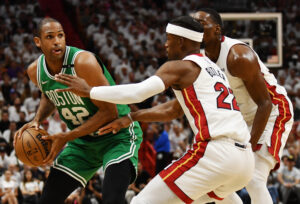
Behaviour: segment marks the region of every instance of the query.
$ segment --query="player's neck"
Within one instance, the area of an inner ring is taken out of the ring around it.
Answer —
[[[182,59],[187,56],[193,54],[201,53],[200,52],[200,50],[197,46],[197,48],[186,51],[185,54],[182,55],[181,59]]]
[[[53,60],[45,58],[45,59],[47,66],[48,70],[52,76],[53,75],[60,73],[63,65],[63,60]]]
[[[220,52],[221,47],[221,43],[220,41],[216,41],[216,42],[207,43],[205,46],[205,54],[211,61],[216,62],[218,60]]]

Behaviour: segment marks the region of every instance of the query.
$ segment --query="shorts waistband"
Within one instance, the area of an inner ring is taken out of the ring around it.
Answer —
[[[231,138],[225,137],[222,137],[218,138],[212,140],[219,141],[223,141],[228,142],[236,146],[237,147],[241,148],[246,149],[249,147],[251,147],[251,144],[250,143],[240,142],[235,140]]]

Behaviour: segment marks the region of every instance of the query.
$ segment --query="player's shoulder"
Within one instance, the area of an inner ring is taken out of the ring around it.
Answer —
[[[230,55],[236,58],[245,57],[246,57],[247,54],[251,54],[251,55],[255,54],[253,50],[246,44],[243,42],[237,39],[235,39],[228,37],[224,37],[222,43],[227,44],[228,47],[229,45],[229,51],[228,55]]]
[[[83,63],[95,62],[97,61],[95,55],[91,52],[84,50],[82,50],[76,57],[75,61],[73,62],[76,64],[83,64],[81,63],[85,64]]]
[[[96,57],[92,52],[86,51],[81,51],[76,57],[74,63],[74,68],[76,73],[79,77],[87,79],[92,77],[95,78],[99,77],[103,75],[103,71]]]
[[[93,65],[98,65],[98,62],[94,54],[94,53],[84,50],[80,52],[76,57],[74,62],[75,68],[78,67],[82,66],[86,66],[87,68],[92,66]]]
[[[31,63],[27,68],[27,74],[31,80],[34,84],[37,84],[37,80],[36,77],[37,71],[38,59],[37,59]]]
[[[186,60],[172,60],[165,63],[165,65],[167,65],[168,70],[169,70],[176,73],[180,74],[190,70],[194,68],[196,66],[197,66],[193,61],[189,59],[184,59]]]
[[[255,58],[256,58],[256,56],[254,52],[248,45],[239,43],[241,44],[236,44],[231,47],[229,53],[228,52],[228,57],[227,61],[230,62],[230,61],[239,62],[247,61],[252,60]]]
[[[29,74],[33,72],[36,72],[37,67],[38,59],[37,59],[30,64],[29,65],[27,68],[27,73]]]

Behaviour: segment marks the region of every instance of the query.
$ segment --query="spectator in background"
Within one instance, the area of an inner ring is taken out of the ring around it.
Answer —
[[[26,120],[26,113],[24,111],[20,111],[19,116],[20,120],[16,123],[17,128],[16,129],[22,128],[21,127],[25,124],[26,124],[28,120]]]
[[[300,82],[299,78],[297,76],[297,70],[293,68],[292,68],[290,69],[289,69],[287,78],[286,79],[286,83],[291,86],[294,87],[294,85],[298,83],[299,82]]]
[[[0,171],[1,175],[7,168],[8,170],[9,162],[10,164],[9,158],[7,154],[7,144],[2,142],[1,141],[0,148]]]
[[[157,95],[155,95],[152,103],[152,106],[154,106],[165,103],[169,101],[170,101],[170,97],[167,96],[165,92],[163,93],[161,93]]]
[[[0,124],[0,129],[1,133],[5,133],[3,132],[8,129],[10,125],[9,116],[9,115],[8,111],[4,111],[6,110],[2,111],[1,119]]]
[[[113,47],[113,52],[109,53],[108,56],[108,60],[110,60],[111,66],[114,69],[120,64],[122,63],[122,56],[120,56],[120,48],[116,46]]]
[[[274,204],[278,203],[279,199],[279,194],[277,186],[277,173],[276,173],[273,171],[271,171],[269,176],[268,178],[267,187],[270,194],[273,202]]]
[[[163,124],[153,123],[149,126],[148,133],[149,131],[152,132],[154,135],[154,147],[156,151],[156,174],[158,173],[171,162],[170,146],[170,142],[169,140],[167,131],[164,130],[164,126]]]
[[[134,78],[136,82],[139,82],[144,80],[151,76],[153,76],[145,69],[145,65],[142,63],[140,63],[138,69],[136,73],[135,71],[135,75]]]
[[[13,53],[15,49],[16,51],[17,44],[16,46],[16,42],[12,40],[11,42],[10,40],[9,46],[4,49],[4,53],[7,58],[12,59],[13,59]]]
[[[40,100],[39,95],[39,91],[40,90],[36,89],[32,91],[31,97],[25,99],[24,103],[24,107],[25,107],[28,113],[28,121],[32,120],[34,118],[35,114],[36,111],[38,106],[39,106]]]
[[[21,177],[20,170],[18,166],[18,165],[11,163],[10,163],[8,167],[8,170],[10,170],[12,174],[12,179],[16,181],[17,185],[18,187],[21,182]]]
[[[177,120],[173,120],[171,129],[169,132],[169,138],[171,146],[171,148],[170,150],[173,155],[173,159],[177,159],[182,156],[182,154],[186,151],[187,145],[187,134],[186,136],[183,132],[182,124]]]
[[[12,121],[18,122],[20,121],[20,117],[19,114],[21,111],[25,113],[25,114],[27,118],[27,111],[26,109],[22,104],[21,100],[18,96],[14,101],[14,105],[9,107],[8,112],[9,110],[9,120]]]
[[[130,203],[133,197],[140,192],[151,179],[151,177],[149,173],[145,170],[144,170],[141,162],[138,162],[137,171],[137,177],[134,183],[131,184],[128,189],[126,193],[126,199],[127,203]]]
[[[26,67],[33,61],[37,58],[38,58],[38,53],[34,52],[34,49],[32,44],[26,40],[24,43],[24,50],[22,52],[22,58],[23,62]]]
[[[293,54],[290,61],[288,63],[289,68],[292,69],[296,69],[296,70],[298,73],[299,75],[300,71],[300,62],[298,58],[298,55],[297,54]]]
[[[297,144],[298,140],[294,139],[294,143],[292,144],[288,147],[288,151],[289,155],[293,156],[295,164],[295,167],[298,169],[300,169],[300,157],[299,148]],[[295,137],[294,134],[293,136]],[[299,171],[300,173],[300,170]]]
[[[106,27],[104,23],[102,23],[99,28],[99,30],[93,33],[93,39],[94,45],[95,43],[98,47],[102,47],[100,46],[106,43],[106,39],[105,35],[106,36],[108,32],[107,29],[104,28]]]
[[[157,59],[155,58],[151,58],[150,63],[147,67],[147,71],[149,72],[151,76],[155,74],[156,71],[159,66],[158,67]]]
[[[8,72],[8,74],[11,78],[12,79],[16,79],[19,72],[23,73],[23,69],[20,65],[21,63],[21,59],[17,51],[15,49],[13,52],[14,55],[17,55],[13,57],[15,58],[12,58],[10,63],[9,64],[7,74]]]
[[[84,188],[82,193],[83,198],[82,203],[84,204],[88,204],[101,203],[102,201],[102,183],[98,174],[95,174],[88,182],[88,183],[85,188]]]
[[[0,122],[2,119],[2,114],[4,106],[4,98],[1,90],[1,86],[0,88]]]
[[[49,126],[48,133],[52,135],[53,134],[54,134],[58,133],[62,131],[61,128],[61,122],[62,122],[59,115],[58,111],[57,110],[53,113],[52,117],[49,118]]]
[[[88,26],[86,31],[87,35],[87,37],[91,37],[93,34],[99,30],[99,19],[95,14],[92,18],[92,23]]]
[[[19,97],[20,95],[18,91],[17,92],[15,88],[14,88],[16,85],[16,83],[12,83],[12,88],[10,90],[9,95],[9,99],[8,103],[9,107],[12,107],[14,104],[15,99]]]
[[[23,196],[23,204],[35,204],[37,203],[39,188],[38,184],[33,178],[31,170],[25,170],[24,173],[24,177],[22,183],[21,181],[20,189]]]
[[[125,64],[121,64],[123,65],[117,67],[115,71],[116,84],[126,84],[132,82],[133,82],[134,77],[134,73],[133,75],[131,68],[130,70],[130,67]]]
[[[12,174],[10,170],[6,170],[3,177],[0,180],[0,191],[1,203],[4,204],[6,203],[11,204],[18,204],[17,197],[18,193],[16,181],[12,180]]]
[[[46,181],[48,177],[50,172],[50,168],[48,167],[46,167],[43,173],[44,173],[42,177],[42,179],[38,180],[39,182],[39,195],[41,195],[42,190]]]
[[[140,190],[144,188],[147,183],[151,180],[151,177],[147,171],[143,169],[143,167],[140,161],[138,164],[137,170],[138,170],[137,172],[138,174],[134,184],[133,185],[139,189],[140,189]]]
[[[11,103],[10,98],[11,83],[11,79],[9,75],[6,73],[4,73],[3,76],[3,83],[1,87],[2,93],[4,98],[6,102],[7,103]]]
[[[73,204],[82,203],[81,198],[82,194],[81,196],[82,193],[80,192],[82,191],[80,187],[76,189],[67,197],[66,201],[65,199],[65,204]],[[93,204],[92,202],[91,204]]]
[[[281,190],[283,204],[288,204],[288,201],[292,192],[295,193],[298,198],[298,202],[300,202],[300,190],[299,186],[300,180],[300,174],[299,170],[294,167],[295,165],[295,160],[293,156],[291,155],[289,155],[287,161],[287,166],[284,166],[279,169],[277,177],[280,184],[280,192]]]
[[[15,123],[14,121],[10,122],[9,130],[8,128],[3,134],[3,137],[6,141],[8,145],[7,148],[8,148],[8,152],[10,155],[10,152],[14,149],[13,144],[14,137],[16,130],[17,132],[17,127],[16,122]]]
[[[289,96],[290,95],[294,95],[294,92],[292,86],[286,83],[286,76],[282,74],[283,75],[278,75],[277,80],[278,80],[278,84],[284,87],[286,90]],[[295,84],[297,85],[299,84],[300,87],[300,83],[299,83]]]

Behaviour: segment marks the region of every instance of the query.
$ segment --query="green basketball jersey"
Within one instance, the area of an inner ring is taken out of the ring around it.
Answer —
[[[37,71],[37,79],[40,90],[51,100],[58,110],[60,117],[67,125],[70,130],[74,129],[82,124],[91,117],[98,111],[98,107],[93,104],[89,98],[80,97],[75,94],[71,92],[63,92],[59,93],[54,90],[68,87],[64,85],[55,81],[54,76],[51,75],[48,70],[45,59],[45,57],[42,53],[38,60]],[[69,46],[66,47],[65,55],[61,72],[67,74],[72,75],[76,75],[74,64],[76,57],[80,52],[84,52],[84,50]],[[111,76],[101,61],[97,58],[102,68],[104,74],[110,85],[115,85],[115,83]],[[126,105],[117,105],[119,117],[126,115],[130,112],[130,108]],[[94,137],[99,135],[95,132],[90,134],[90,136],[84,136],[87,137],[94,136]],[[100,138],[104,136],[98,137]]]

